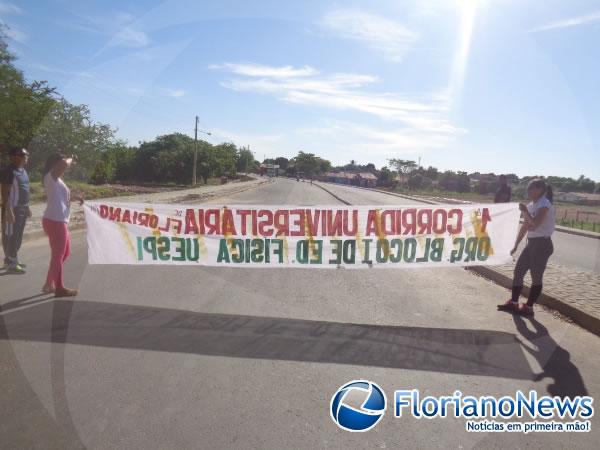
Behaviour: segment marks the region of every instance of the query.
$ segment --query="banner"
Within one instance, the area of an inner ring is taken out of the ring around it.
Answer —
[[[520,214],[517,203],[503,204],[373,206],[312,206],[236,205],[219,207],[214,205],[164,205],[86,202],[85,209],[90,264],[132,264],[193,265],[239,267],[366,268],[374,267],[407,268],[504,264],[511,260],[510,253],[518,230]]]

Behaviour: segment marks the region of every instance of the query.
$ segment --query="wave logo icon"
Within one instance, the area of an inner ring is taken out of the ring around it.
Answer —
[[[345,430],[353,432],[364,432],[369,430],[375,426],[384,415],[387,403],[386,397],[382,389],[376,384],[367,380],[355,380],[340,387],[332,397],[330,407],[330,413],[333,420],[339,427]]]

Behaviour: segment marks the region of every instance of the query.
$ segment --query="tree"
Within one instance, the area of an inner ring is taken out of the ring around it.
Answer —
[[[432,183],[432,180],[420,174],[414,174],[409,178],[407,183],[409,188],[417,190],[418,189],[423,189],[431,187]]]
[[[475,188],[476,192],[483,195],[493,192],[497,189],[498,186],[496,182],[490,182],[486,180],[478,180],[480,181],[476,183]]]
[[[383,186],[388,187],[393,185],[394,181],[394,177],[393,173],[389,170],[389,168],[384,166],[379,172],[377,181],[377,185],[379,186]]]
[[[93,122],[89,108],[85,105],[73,105],[63,98],[54,102],[34,133],[29,145],[31,152],[30,168],[32,173],[40,172],[48,155],[55,153],[72,154],[77,157],[77,162],[70,171],[70,176],[81,181],[88,181],[98,161],[104,152],[108,151],[116,142],[113,129],[109,125]]]
[[[470,179],[467,173],[468,172],[464,172],[458,171],[456,177],[456,185],[457,183],[456,190],[459,192],[470,192],[471,188],[470,183]]]
[[[391,167],[397,171],[399,175],[405,175],[412,172],[417,166],[416,162],[411,160],[405,160],[393,158],[394,159],[388,159],[388,163],[390,167]]]
[[[285,170],[287,169],[289,162],[289,161],[287,158],[283,157],[276,157],[274,161],[275,164],[279,165],[280,169]]]
[[[430,166],[427,169],[423,170],[423,175],[432,180],[437,180],[440,173],[439,172],[437,168]]]
[[[167,135],[159,136],[152,141],[142,143],[136,152],[132,170],[133,180],[144,182],[172,182],[184,184],[191,183],[193,159],[194,139],[179,132]],[[198,140],[199,161],[203,160],[202,156],[206,142]]]
[[[246,173],[250,170],[253,170],[254,166],[254,156],[252,152],[247,147],[243,147],[238,149],[236,158],[237,160],[237,170],[242,171]]]
[[[458,192],[469,192],[471,189],[470,182],[470,178],[466,172],[460,172],[446,171],[439,177],[438,185],[445,190],[449,191]]]
[[[583,175],[582,175],[578,178],[577,183],[577,187],[578,191],[582,192],[593,193],[595,189],[595,182],[592,180],[588,178]]]
[[[114,144],[106,151],[101,155],[94,168],[90,177],[91,184],[100,184],[111,183],[117,181],[125,182],[133,180],[133,171],[136,149],[132,147],[127,147],[124,141],[119,141]]]
[[[327,160],[318,157],[311,153],[306,153],[301,150],[293,160],[295,169],[295,173],[303,172],[305,176],[315,176],[326,172],[331,169],[331,163]]]
[[[94,168],[90,177],[90,183],[99,185],[111,182],[114,178],[114,167],[110,166],[107,162],[102,159],[97,162]]]
[[[232,143],[223,143],[212,147],[212,153],[214,154],[214,158],[208,159],[212,162],[211,172],[213,175],[219,177],[223,176],[234,177],[236,174],[236,167],[237,147]]]
[[[5,26],[0,23],[0,152],[14,146],[28,147],[37,127],[55,102],[55,89],[48,86],[45,81],[34,81],[30,83],[26,81],[22,72],[15,68],[13,64],[15,57],[7,48]]]

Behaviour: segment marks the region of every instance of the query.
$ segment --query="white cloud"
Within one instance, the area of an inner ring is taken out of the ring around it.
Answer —
[[[46,72],[51,73],[55,73],[61,75],[72,77],[93,78],[94,76],[90,73],[86,71],[67,70],[54,67],[43,64],[36,63],[34,64],[30,64],[29,67]]]
[[[229,69],[231,77],[221,82],[224,87],[240,92],[252,92],[272,96],[288,104],[298,104],[332,110],[358,112],[381,120],[380,125],[368,126],[363,123],[353,123],[330,119],[324,126],[299,129],[295,131],[309,147],[327,152],[332,149],[343,155],[343,149],[368,158],[371,153],[376,152],[381,160],[393,153],[443,148],[466,132],[452,124],[448,117],[450,98],[442,93],[422,95],[411,95],[395,92],[376,92],[371,88],[379,79],[371,75],[347,73],[323,74],[316,70],[311,71],[314,75],[291,76],[281,77],[277,67],[264,66],[259,75],[256,71],[242,71],[237,64],[221,64],[213,68]],[[261,147],[274,148],[273,142],[261,141]],[[276,142],[279,146],[286,145],[289,135]],[[288,67],[287,72],[292,73],[299,69]],[[236,137],[235,142],[245,142]],[[262,75],[273,73],[271,77]]]
[[[148,45],[150,41],[146,33],[132,28],[128,26],[119,30],[114,34],[110,44],[108,45],[115,45],[131,47],[144,47]]]
[[[186,91],[182,89],[166,89],[166,95],[170,97],[177,98],[183,97],[186,93]]]
[[[401,61],[406,53],[418,39],[418,35],[401,24],[390,19],[354,9],[341,9],[330,12],[321,19],[320,24],[325,28],[340,37],[364,43],[372,49],[381,53],[388,59],[395,62]]]
[[[0,2],[0,14],[22,14],[23,10],[17,6],[11,3],[7,2]]]
[[[548,31],[548,30],[565,28],[574,27],[600,21],[600,11],[596,11],[591,13],[584,15],[576,17],[564,19],[546,24],[532,29],[530,32]]]
[[[304,66],[299,68],[295,68],[289,65],[277,67],[251,63],[247,64],[238,64],[226,63],[218,65],[218,64],[209,66],[210,69],[224,69],[235,74],[256,77],[268,77],[279,78],[300,77],[316,75],[319,71],[309,66]]]
[[[341,89],[356,88],[375,82],[378,78],[367,75],[347,74],[335,74],[329,76],[306,78],[295,78],[291,77],[285,79],[264,77],[256,79],[252,78],[236,78],[227,80],[222,83],[223,86],[236,91],[252,91],[264,93],[285,93],[284,99],[291,101],[295,98],[301,99],[301,93],[330,94],[341,94]]]
[[[248,76],[240,78],[230,78],[220,83],[226,88],[241,92],[254,92],[272,95],[287,103],[300,104],[332,109],[360,112],[374,116],[384,120],[401,122],[410,127],[432,132],[453,133],[457,130],[450,124],[446,117],[449,106],[447,98],[437,95],[418,96],[389,92],[375,92],[365,90],[366,86],[374,83],[379,79],[371,75],[346,73],[332,73],[334,74],[296,77],[292,76],[286,77]],[[236,65],[222,65],[218,67],[236,67]],[[278,72],[275,66],[272,71]],[[290,72],[296,70],[290,67]]]
[[[465,133],[465,130],[458,130],[453,133],[433,133],[414,128],[380,127],[369,126],[359,123],[334,120],[317,127],[298,129],[297,133],[307,140],[312,140],[311,147],[319,150],[331,152],[338,155],[337,162],[342,162],[347,158],[352,158],[383,162],[390,157],[401,154],[414,154],[422,151],[442,149],[454,141],[457,135]]]

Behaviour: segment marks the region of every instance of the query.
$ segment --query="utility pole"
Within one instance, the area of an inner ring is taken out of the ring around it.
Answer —
[[[194,148],[193,166],[192,179],[192,185],[196,187],[197,181],[197,160],[198,158],[197,143],[198,123],[199,119],[197,115],[195,118],[195,127]]]

